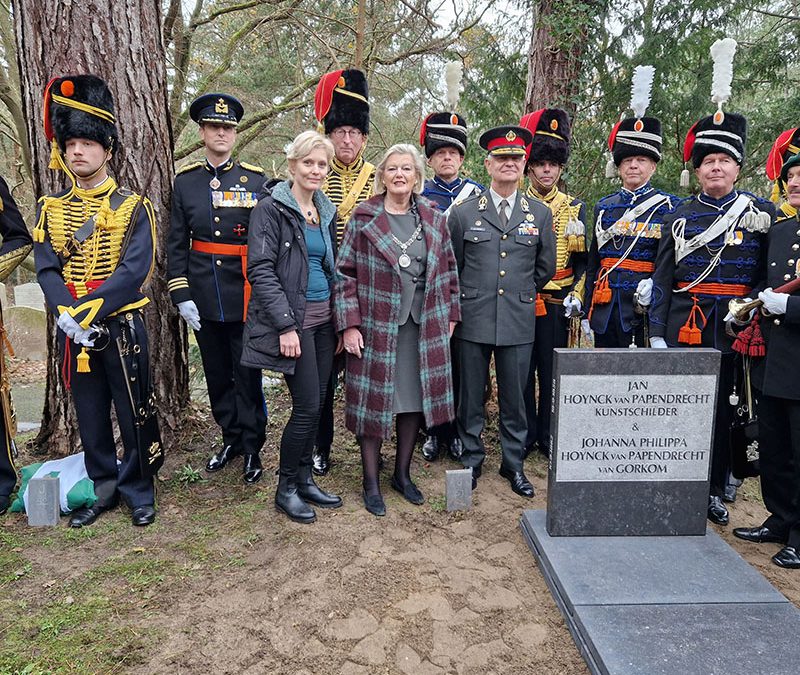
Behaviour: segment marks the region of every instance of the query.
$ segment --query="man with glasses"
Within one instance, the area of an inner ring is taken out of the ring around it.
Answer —
[[[335,152],[323,190],[337,209],[336,239],[337,245],[341,244],[345,227],[355,207],[371,196],[376,167],[362,158],[369,131],[369,116],[368,87],[365,74],[361,70],[349,69],[330,72],[322,76],[315,93],[314,111],[321,131],[325,133],[333,143]],[[333,395],[337,377],[335,364],[321,413],[317,443],[313,456],[313,472],[317,475],[326,475],[330,467],[330,454],[334,436],[333,407]]]
[[[484,393],[491,357],[495,358],[502,454],[500,475],[509,480],[514,493],[531,498],[535,491],[522,470],[527,432],[525,390],[534,340],[537,293],[554,276],[556,247],[551,210],[541,202],[519,193],[518,188],[525,166],[526,148],[532,141],[530,130],[516,126],[501,126],[487,131],[479,139],[480,146],[489,153],[483,163],[491,180],[490,188],[454,206],[448,219],[460,276],[462,319],[454,333],[461,372],[457,429],[463,445],[462,463],[473,470],[473,488],[477,485],[486,453],[481,437],[484,425]]]

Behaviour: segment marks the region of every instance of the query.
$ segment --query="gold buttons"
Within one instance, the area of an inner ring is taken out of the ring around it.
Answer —
[[[504,277],[506,273],[505,270],[500,270],[499,275],[500,277]]]
[[[221,232],[218,230],[217,229],[214,233],[217,237],[221,236]]]
[[[774,261],[772,263],[771,261],[771,266],[774,267],[778,264]]]
[[[501,237],[502,240],[506,240],[508,236],[507,234],[503,234]]]
[[[498,295],[503,295],[504,293],[504,288],[503,290],[502,288],[498,290]]]
[[[474,235],[473,240],[477,242],[479,239],[476,235],[475,237]]]
[[[793,266],[795,264],[795,260],[793,259],[789,259],[787,262],[787,263],[789,266]]]
[[[214,217],[214,222],[217,223],[221,222],[220,221],[220,218],[217,216]]]
[[[800,249],[800,244],[796,243],[792,245],[792,250],[798,251],[796,250]]]
[[[500,257],[502,258],[506,258],[507,256],[507,252],[504,251],[500,253]]]

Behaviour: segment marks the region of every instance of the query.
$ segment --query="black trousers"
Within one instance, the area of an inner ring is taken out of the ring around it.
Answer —
[[[280,448],[280,475],[291,478],[296,477],[300,465],[310,466],[321,411],[325,399],[331,372],[336,342],[336,338],[332,322],[328,322],[319,326],[303,329],[300,341],[301,355],[296,361],[294,375],[284,375],[292,398],[292,411],[288,422],[283,432]]]
[[[512,471],[522,471],[527,428],[524,392],[531,361],[532,345],[499,346],[477,343],[459,339],[457,349],[460,365],[459,404],[457,414],[457,429],[464,448],[462,462],[465,467],[480,467],[485,459],[486,451],[481,436],[485,424],[484,395],[492,354],[494,354],[500,415],[500,436],[503,466]]]
[[[765,505],[770,514],[764,525],[774,532],[787,538],[788,545],[800,549],[800,401],[773,397],[759,394],[757,407],[759,424],[759,456],[761,489]]]
[[[15,468],[12,457],[11,440],[8,434],[4,416],[0,413],[0,445],[0,498],[8,498],[15,487],[17,478]]]
[[[241,366],[243,322],[218,322],[202,318],[200,330],[194,332],[200,349],[213,417],[222,430],[223,444],[232,446],[243,454],[253,454],[259,452],[265,441],[267,413],[262,386],[262,370]]]
[[[90,373],[78,373],[75,361],[82,348],[70,340],[67,346],[66,334],[59,330],[58,337],[64,370],[75,406],[87,473],[94,483],[94,489],[99,504],[112,505],[119,494],[130,508],[154,504],[153,478],[144,477],[140,472],[134,417],[116,340],[121,334],[120,319],[113,318],[106,321],[110,339],[107,346],[101,350],[89,350]],[[133,312],[134,325],[141,352],[141,363],[149,365],[148,340],[141,312]],[[121,462],[118,466],[111,416],[112,402],[115,411],[124,451]],[[67,363],[63,364],[66,351]]]
[[[735,407],[730,404],[729,399],[736,376],[737,360],[735,353],[723,353],[721,359],[720,374],[715,415],[715,424],[711,463],[710,490],[711,495],[722,497],[727,483],[731,462],[730,428],[735,416]]]
[[[344,355],[342,354],[334,357],[331,373],[326,384],[326,393],[320,416],[316,441],[316,447],[329,450],[332,446],[334,437],[334,393],[338,383],[339,373],[344,366]]]
[[[564,308],[559,300],[558,304],[545,302],[547,314],[536,318],[535,333],[530,371],[527,381],[524,395],[527,411],[527,431],[526,447],[538,442],[539,449],[548,454],[550,450],[550,423],[551,419],[553,364],[554,358],[553,349],[567,347],[569,322],[564,315]],[[538,404],[536,399],[535,384],[537,377],[539,385]]]
[[[456,338],[451,338],[450,343],[452,375],[453,381],[454,406],[457,411],[459,399],[460,374],[457,347],[459,340]],[[429,435],[436,436],[439,442],[448,444],[454,439],[458,437],[457,426],[455,420],[451,422],[445,423],[426,430]]]
[[[649,347],[649,344],[645,344],[643,320],[639,320],[632,325],[632,330],[626,331],[622,329],[618,308],[616,305],[612,308],[606,332],[601,334],[596,332],[594,334],[594,341],[595,347],[606,348],[628,348],[635,339],[635,344],[639,347]]]

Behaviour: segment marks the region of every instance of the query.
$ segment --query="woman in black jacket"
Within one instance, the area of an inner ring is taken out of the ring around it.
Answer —
[[[305,131],[293,140],[287,151],[290,180],[269,182],[251,216],[248,240],[248,277],[252,290],[244,336],[242,365],[283,373],[292,398],[292,413],[281,438],[279,483],[275,498],[275,507],[296,522],[311,523],[317,518],[311,504],[324,508],[341,507],[342,498],[319,489],[311,473],[313,447],[336,346],[331,309],[335,237],[335,208],[321,190],[334,150],[329,140],[315,131]]]

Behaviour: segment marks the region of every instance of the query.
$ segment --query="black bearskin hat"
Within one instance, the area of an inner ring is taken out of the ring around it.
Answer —
[[[366,136],[369,132],[369,115],[368,86],[366,76],[361,70],[349,69],[330,72],[324,75],[321,79],[316,89],[314,107],[316,119],[324,126],[324,134],[329,134],[335,129],[342,126],[351,126],[357,128]]]
[[[74,138],[83,138],[98,142],[107,150],[115,151],[119,146],[118,134],[115,122],[113,97],[105,81],[89,73],[52,79],[45,93],[45,130],[49,140],[55,137],[60,149],[64,152],[67,140]]]

